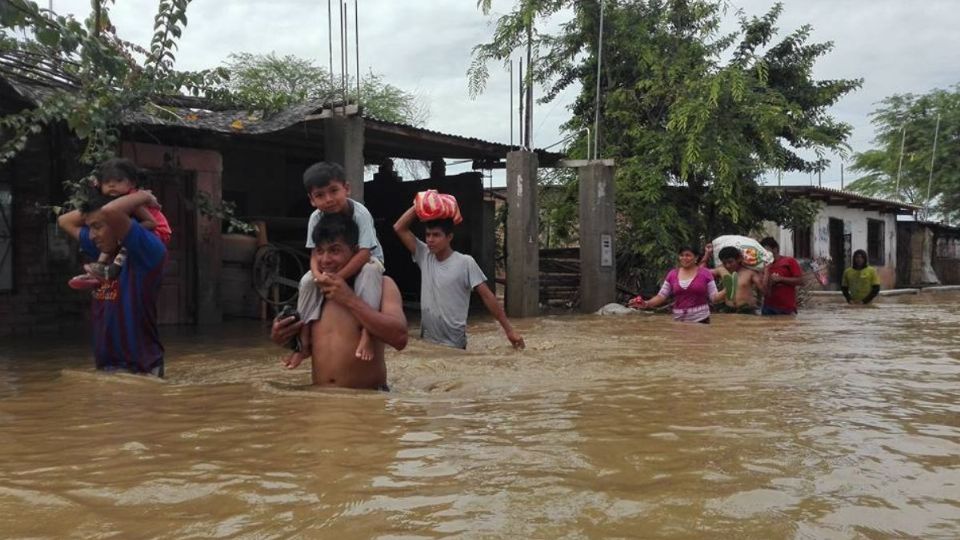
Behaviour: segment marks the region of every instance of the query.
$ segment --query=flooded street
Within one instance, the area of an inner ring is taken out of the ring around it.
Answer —
[[[85,338],[4,345],[0,353],[0,526],[3,537],[58,538],[62,537],[465,538],[829,538],[960,538],[960,294],[884,299],[880,306],[857,309],[830,303],[803,312],[796,320],[717,315],[710,326],[677,324],[664,315],[547,317],[515,322],[529,349],[513,353],[492,320],[472,323],[467,353],[411,341],[408,350],[387,355],[391,394],[309,389],[309,367],[288,373],[279,366],[281,351],[268,343],[263,325],[234,322],[199,334],[165,332],[167,380],[96,374]]]

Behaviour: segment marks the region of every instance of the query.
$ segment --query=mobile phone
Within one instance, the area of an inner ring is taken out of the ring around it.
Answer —
[[[277,318],[280,319],[284,319],[290,317],[294,317],[294,321],[300,321],[300,315],[297,311],[295,306],[291,304],[285,304],[278,313]]]
[[[295,322],[301,320],[301,316],[297,311],[295,306],[291,304],[285,304],[280,310],[277,315],[277,320],[293,317]],[[299,335],[295,335],[285,344],[285,348],[288,348],[296,352],[300,352],[302,348],[300,341]]]

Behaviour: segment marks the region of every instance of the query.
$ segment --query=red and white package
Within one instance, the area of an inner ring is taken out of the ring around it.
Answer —
[[[432,189],[417,193],[414,202],[415,210],[418,217],[421,221],[431,221],[441,219],[452,219],[455,225],[463,221],[458,204],[454,196],[447,194],[442,194],[437,191]]]

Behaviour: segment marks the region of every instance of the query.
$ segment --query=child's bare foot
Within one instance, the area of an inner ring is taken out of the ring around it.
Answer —
[[[374,343],[365,329],[361,334],[360,340],[355,354],[357,358],[363,361],[372,361],[374,358]]]
[[[109,279],[108,270],[109,265],[103,263],[99,262],[93,262],[83,265],[83,269],[87,274],[96,278],[102,281],[105,281]]]
[[[284,360],[283,365],[288,369],[294,369],[298,367],[303,361],[307,356],[307,354],[302,352],[293,352]]]

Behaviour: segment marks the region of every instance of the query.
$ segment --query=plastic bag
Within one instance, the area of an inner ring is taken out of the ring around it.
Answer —
[[[712,241],[713,247],[714,264],[719,267],[722,263],[719,258],[719,254],[722,249],[726,247],[736,247],[741,253],[743,266],[755,270],[759,271],[763,270],[765,266],[772,263],[774,259],[774,255],[761,246],[758,241],[752,239],[747,237],[736,235],[723,235]]]
[[[452,219],[455,225],[463,221],[457,201],[453,195],[443,194],[431,189],[417,193],[414,200],[415,210],[418,217],[421,221],[431,221],[441,219]]]

